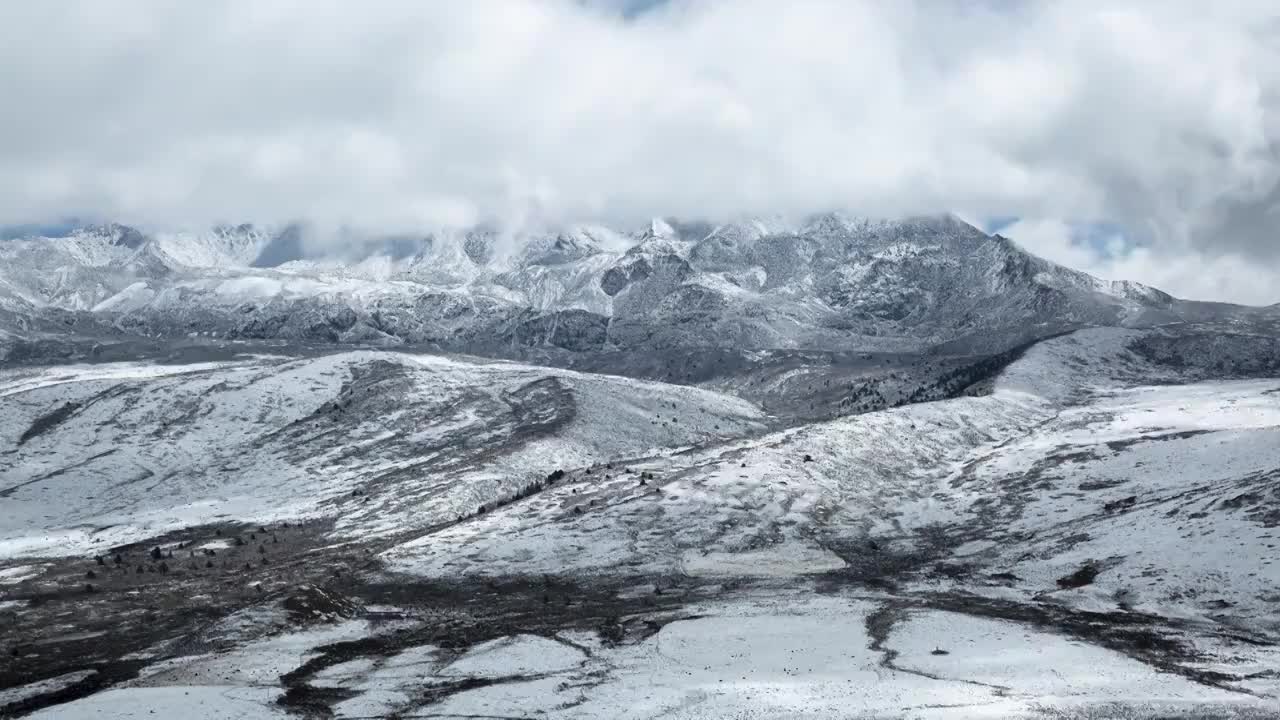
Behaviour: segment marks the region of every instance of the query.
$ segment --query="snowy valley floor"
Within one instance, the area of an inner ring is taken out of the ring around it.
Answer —
[[[0,715],[58,718],[150,717],[535,718],[1013,718],[1280,718],[1280,379],[1210,379],[1195,362],[1162,365],[1131,350],[1137,331],[1091,330],[1040,343],[974,395],[788,428],[745,401],[709,391],[514,364],[389,353],[355,352],[309,358],[255,357],[201,365],[111,364],[0,372]]]

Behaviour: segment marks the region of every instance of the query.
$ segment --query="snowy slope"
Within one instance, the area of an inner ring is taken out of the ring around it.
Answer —
[[[361,532],[402,532],[448,520],[518,491],[560,467],[576,467],[603,459],[697,444],[760,430],[763,416],[747,402],[700,390],[533,367],[390,353],[356,352],[305,359],[263,357],[193,365],[110,364],[0,374],[0,441],[7,447],[0,459],[1,494],[9,510],[0,527],[0,546],[9,554],[85,552],[93,544],[122,542],[226,516],[253,522],[333,514]],[[419,498],[431,498],[432,505],[405,512]],[[354,499],[352,490],[374,496]]]

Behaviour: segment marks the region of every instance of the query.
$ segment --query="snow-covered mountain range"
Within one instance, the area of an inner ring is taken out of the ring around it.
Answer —
[[[485,229],[427,232],[417,237],[330,239],[331,251],[309,251],[300,226],[271,231],[245,225],[192,233],[145,233],[120,225],[79,229],[63,237],[37,237],[0,242],[0,331],[14,337],[65,336],[69,328],[85,335],[257,339],[415,346],[503,355],[706,349],[912,351],[943,343],[973,343],[995,350],[1070,327],[1089,325],[1149,326],[1171,322],[1253,318],[1264,312],[1181,300],[1137,283],[1104,281],[1033,256],[1006,238],[984,233],[950,216],[879,222],[825,213],[798,225],[753,220],[716,225],[657,220],[636,233],[590,225],[516,237]]]

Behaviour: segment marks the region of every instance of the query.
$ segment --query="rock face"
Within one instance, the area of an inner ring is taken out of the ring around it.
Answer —
[[[320,622],[331,622],[335,620],[355,617],[361,609],[358,604],[331,591],[308,584],[283,599],[281,605],[293,622],[300,624]]]
[[[990,236],[950,216],[879,222],[827,213],[798,225],[752,220],[717,225],[655,221],[641,233],[586,226],[512,239],[482,228],[405,237],[347,239],[342,250],[308,252],[304,228],[294,225],[275,231],[244,225],[197,233],[148,235],[121,225],[79,229],[64,237],[14,240],[0,245],[0,338],[31,340],[47,337],[188,337],[421,346],[503,356],[739,350],[912,351],[943,344],[992,352],[1081,325],[1148,326],[1182,320],[1245,320],[1274,322],[1277,311],[1188,302],[1135,283],[1102,281],[1033,256],[1002,236]]]

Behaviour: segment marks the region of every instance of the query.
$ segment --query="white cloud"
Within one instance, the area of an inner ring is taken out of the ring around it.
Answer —
[[[1269,209],[1280,172],[1274,150],[1280,130],[1280,67],[1275,50],[1280,9],[1272,0],[1075,0],[1071,2],[815,0],[672,0],[627,21],[615,1],[493,0],[434,2],[303,0],[208,1],[100,0],[90,3],[0,2],[0,223],[90,213],[143,224],[306,219],[393,228],[534,213],[547,218],[637,221],[652,214],[717,217],[741,213],[792,213],[839,207],[880,216],[961,208],[975,215],[1108,219],[1141,228],[1168,254],[1235,252],[1260,256],[1273,250]]]
[[[1209,252],[1196,248],[1173,250],[1159,246],[1137,246],[1120,236],[1093,238],[1091,242],[1082,240],[1076,227],[1064,221],[1048,219],[1023,219],[999,230],[1000,234],[1014,240],[1027,249],[1049,260],[1087,272],[1101,278],[1132,280],[1156,287],[1179,297],[1257,305],[1273,304],[1280,300],[1275,269],[1271,265],[1251,260],[1234,251]]]

